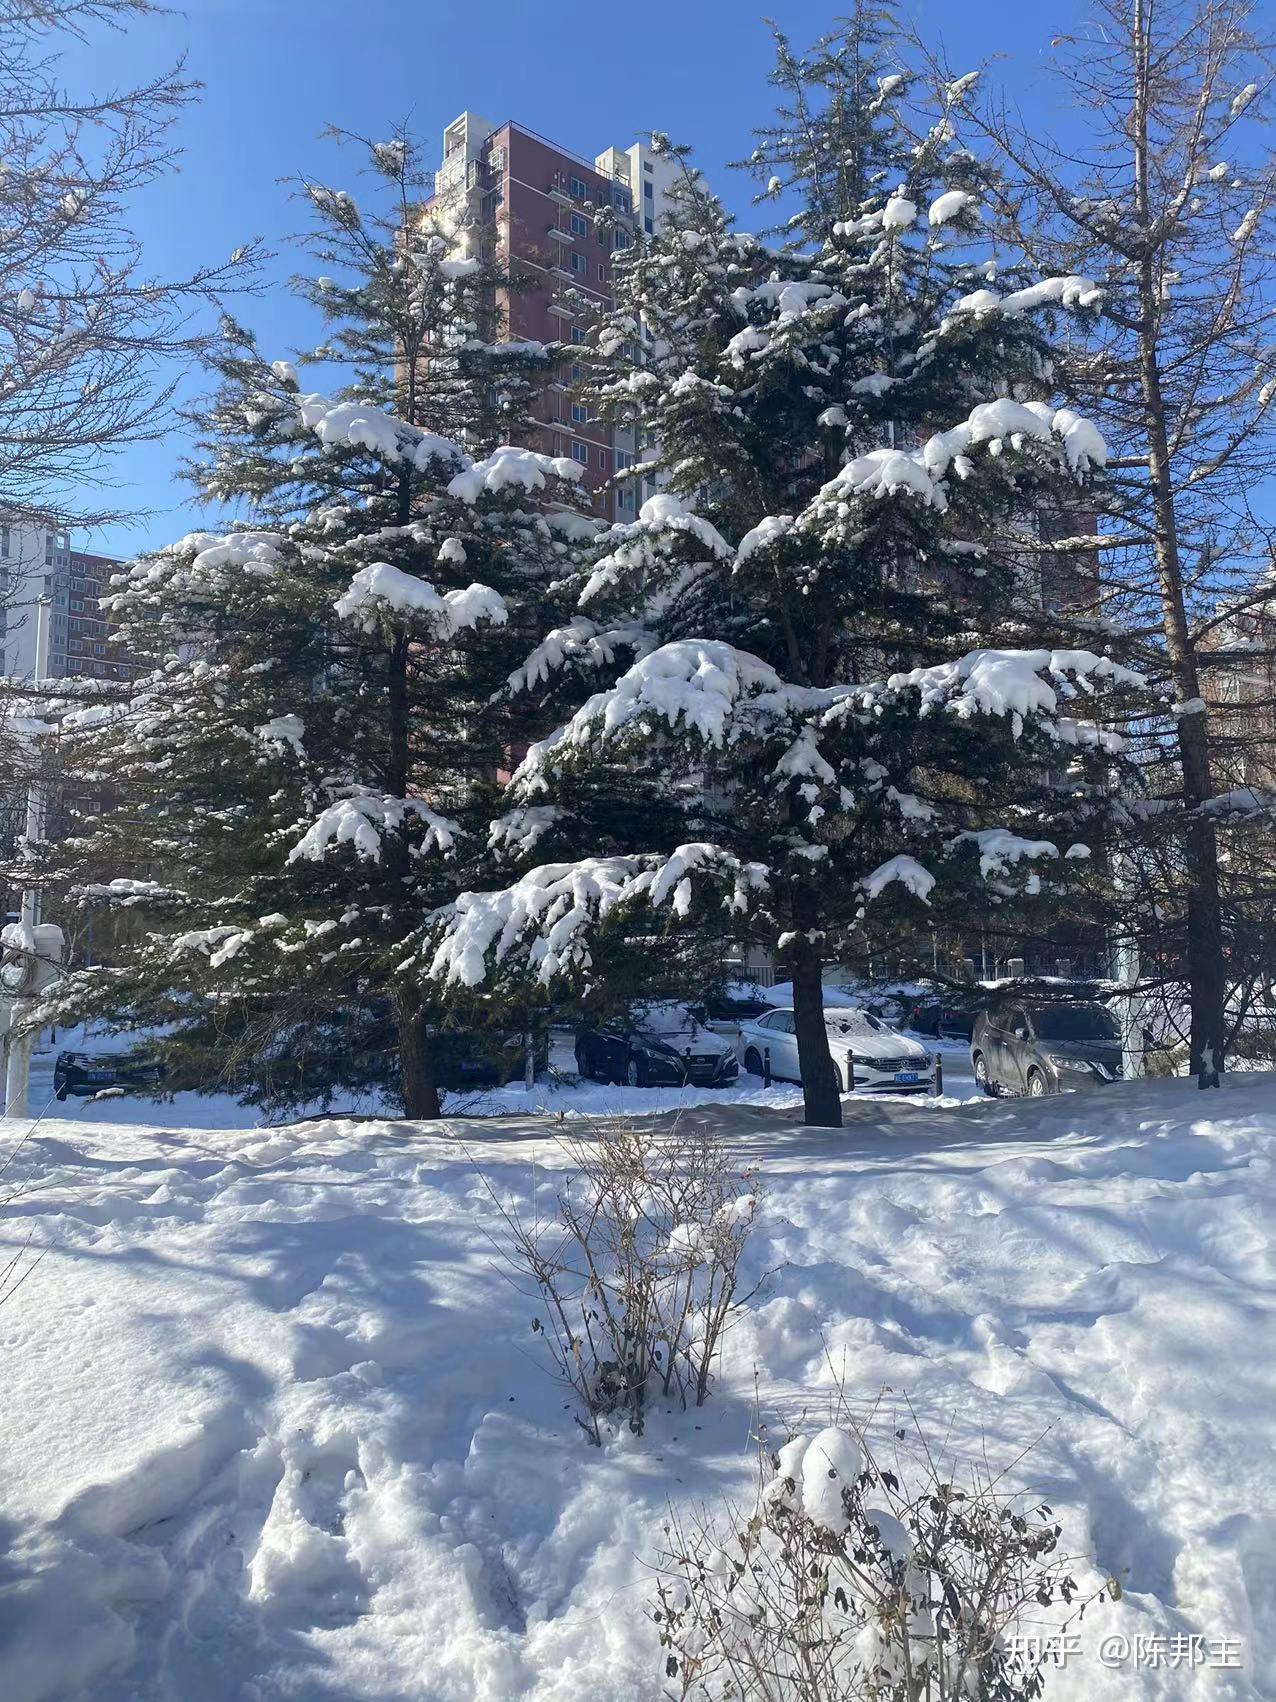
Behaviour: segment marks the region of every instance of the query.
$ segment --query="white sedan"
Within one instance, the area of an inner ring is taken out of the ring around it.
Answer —
[[[935,1059],[920,1043],[896,1032],[875,1016],[854,1007],[826,1008],[824,1015],[830,1050],[843,1092],[865,1088],[924,1093],[935,1092]],[[740,1024],[741,1053],[745,1070],[757,1076],[769,1072],[773,1079],[801,1082],[793,1009],[779,1008]]]

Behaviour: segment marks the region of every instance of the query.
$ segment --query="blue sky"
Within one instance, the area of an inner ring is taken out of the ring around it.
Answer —
[[[495,122],[512,117],[586,157],[656,128],[690,144],[729,206],[746,216],[751,185],[723,164],[747,151],[749,124],[769,111],[770,40],[760,13],[770,13],[803,46],[829,26],[837,0],[758,0],[646,0],[620,5],[584,0],[234,0],[191,0],[184,11],[146,21],[125,34],[100,32],[66,59],[67,78],[78,88],[137,81],[186,52],[190,73],[206,85],[199,105],[180,116],[175,138],[183,150],[181,173],[140,195],[133,214],[152,272],[177,274],[259,235],[276,251],[262,295],[236,309],[261,335],[264,352],[287,355],[309,335],[284,286],[300,257],[285,239],[305,222],[284,180],[303,173],[337,184],[352,183],[356,159],[320,136],[328,122],[377,137],[399,119],[436,142],[445,123],[467,106]],[[1039,114],[1049,97],[1041,77],[1052,37],[1080,16],[1079,0],[964,0],[911,0],[904,9],[962,72],[997,54],[992,73],[1021,104]],[[184,439],[178,427],[162,441],[121,453],[112,469],[116,503],[152,514],[132,529],[113,528],[85,542],[121,555],[162,543],[204,521],[186,486],[173,478]],[[200,382],[191,375],[184,392],[197,394]]]

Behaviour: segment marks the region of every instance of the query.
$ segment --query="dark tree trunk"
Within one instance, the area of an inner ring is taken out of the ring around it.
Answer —
[[[402,1093],[406,1117],[433,1121],[441,1116],[440,1098],[434,1076],[432,1049],[425,1025],[423,1002],[416,987],[408,986],[396,993],[394,1003],[399,1049]]]
[[[1201,710],[1178,716],[1178,734],[1184,803],[1190,814],[1185,848],[1188,880],[1186,956],[1191,1008],[1190,1063],[1201,1088],[1218,1087],[1225,1049],[1225,979],[1217,839],[1212,821],[1198,811],[1213,794],[1206,714]],[[1142,382],[1156,526],[1155,550],[1168,664],[1179,702],[1200,703],[1200,687],[1195,652],[1187,621],[1161,381],[1155,346],[1145,329],[1142,350]],[[1144,282],[1145,327],[1151,320],[1154,282],[1149,265]]]
[[[804,1121],[809,1126],[838,1128],[842,1126],[841,1093],[836,1068],[830,1053],[824,1015],[822,988],[823,957],[819,945],[811,940],[805,930],[798,932],[790,948],[792,971],[795,1027],[804,1098]],[[813,903],[795,904],[795,911],[814,910]]]
[[[1191,1064],[1201,1088],[1217,1087],[1223,1059],[1225,987],[1217,841],[1212,822],[1198,811],[1212,793],[1206,716],[1203,711],[1179,716],[1178,729],[1184,803],[1189,813],[1186,852],[1188,891],[1186,953],[1191,1005]],[[1154,547],[1169,671],[1180,702],[1196,704],[1200,696],[1196,658],[1187,618],[1160,351],[1161,283],[1155,240],[1146,246],[1139,260],[1139,364],[1149,471],[1154,511]],[[1153,84],[1157,75],[1148,20],[1142,0],[1135,0],[1132,22],[1135,78],[1131,105],[1136,225],[1144,233],[1152,231],[1152,167]]]

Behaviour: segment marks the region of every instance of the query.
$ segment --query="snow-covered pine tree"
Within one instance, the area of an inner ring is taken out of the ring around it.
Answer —
[[[571,508],[576,465],[508,445],[530,380],[553,351],[500,343],[492,295],[510,281],[468,247],[468,233],[422,217],[410,139],[404,134],[367,151],[390,208],[368,213],[345,191],[309,184],[322,274],[299,287],[327,319],[327,340],[313,356],[338,380],[325,394],[303,392],[292,363],[264,361],[249,334],[229,326],[196,474],[205,495],[253,514],[254,528],[191,536],[138,562],[118,578],[109,601],[127,646],[153,668],[122,696],[67,715],[62,743],[71,775],[106,791],[110,806],[51,849],[43,880],[60,908],[133,910],[100,966],[73,973],[58,995],[61,1015],[97,1013],[129,1027],[169,1028],[170,1081],[208,1082],[210,1065],[260,1100],[293,1105],[343,1086],[398,1088],[409,1116],[438,1115],[430,1036],[449,1021],[442,992],[405,964],[405,942],[426,915],[480,878],[500,771],[525,739],[525,703],[494,694],[541,629],[548,588],[596,526]]]
[[[1022,902],[1049,863],[1056,885],[1084,874],[1106,817],[1115,697],[1138,687],[1120,664],[1075,643],[1072,622],[1046,605],[1033,574],[1039,510],[1068,508],[1105,460],[1099,433],[1050,401],[1052,327],[1061,312],[1094,310],[1098,294],[1084,277],[1030,279],[989,255],[980,234],[981,169],[954,136],[966,80],[939,91],[939,111],[917,131],[909,78],[874,48],[878,7],[800,60],[780,41],[777,75],[801,120],[764,132],[750,163],[765,185],[760,198],[797,204],[778,243],[740,235],[690,170],[663,231],[621,270],[615,307],[595,335],[600,406],[636,423],[665,485],[631,524],[613,527],[579,586],[577,620],[532,656],[520,682],[535,689],[554,666],[592,666],[600,689],[532,750],[510,785],[512,808],[547,813],[540,853],[578,859],[532,869],[500,892],[469,895],[427,929],[422,951],[435,977],[470,984],[597,974],[600,930],[666,902],[666,925],[719,934],[740,926],[783,953],[791,972],[808,1122],[837,1125],[841,1107],[822,1014],[822,971],[877,901],[933,915]],[[606,769],[664,780],[665,803],[627,857],[589,858],[606,826],[590,813],[589,778]]]

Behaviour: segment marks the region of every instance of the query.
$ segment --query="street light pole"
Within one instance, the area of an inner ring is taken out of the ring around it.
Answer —
[[[4,1116],[20,1118],[27,1116],[30,1062],[34,1036],[23,1024],[31,999],[20,995],[11,1000],[8,1011],[4,1108]],[[33,684],[38,687],[44,684],[47,674],[50,643],[52,600],[46,596],[36,602],[36,636]],[[35,953],[40,912],[39,892],[28,884],[22,895],[19,928],[19,947],[26,953]],[[43,835],[46,799],[43,786],[37,777],[28,786],[25,840],[29,855]],[[34,984],[37,966],[29,961],[29,973],[23,984]]]

